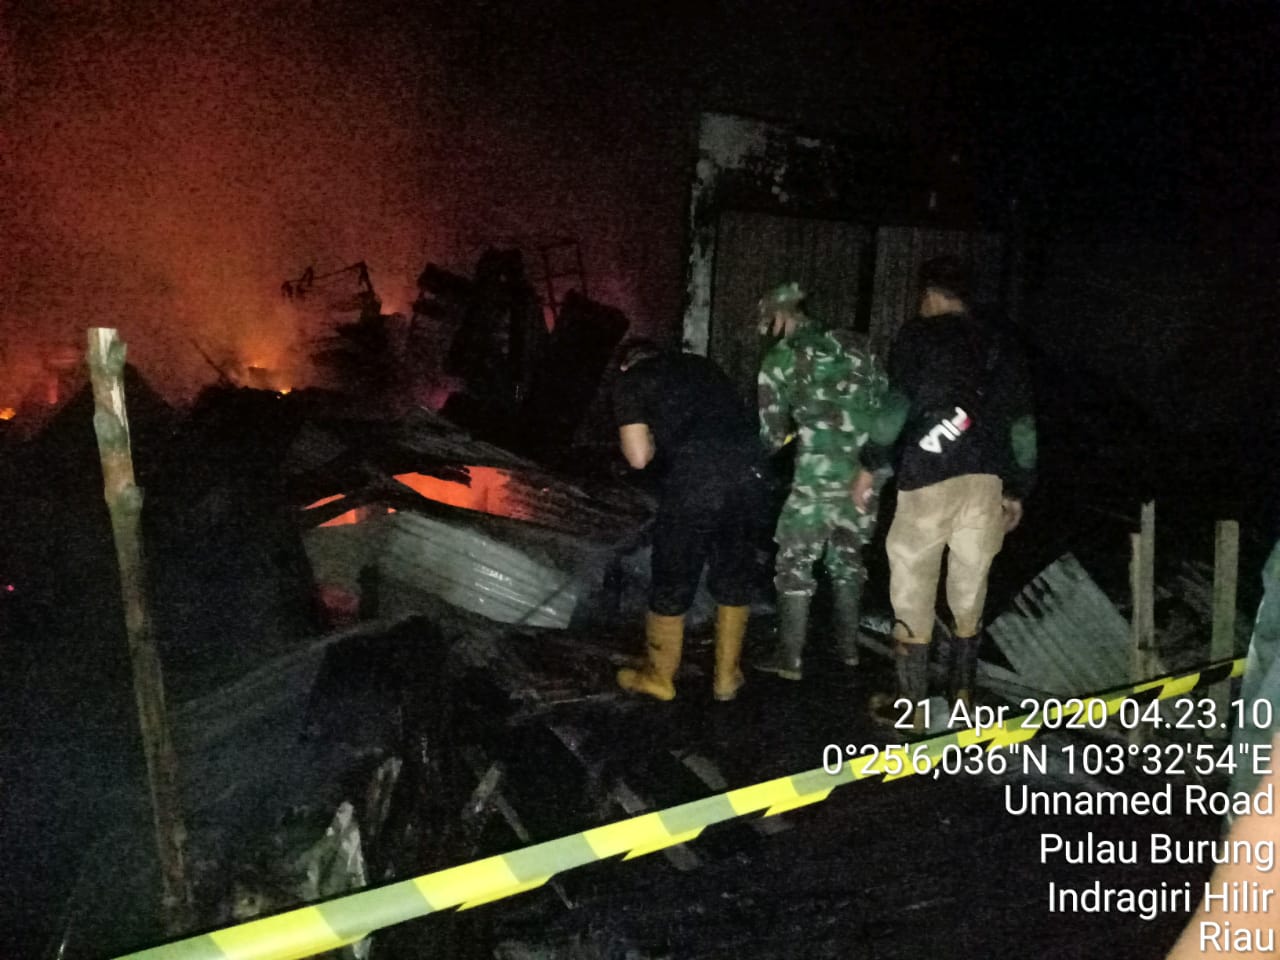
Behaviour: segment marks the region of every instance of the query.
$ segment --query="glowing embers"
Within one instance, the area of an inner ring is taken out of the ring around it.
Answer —
[[[487,466],[467,466],[470,484],[460,483],[418,473],[397,474],[394,479],[425,498],[459,508],[521,520],[533,519],[534,515],[528,505],[512,494],[509,488],[513,479],[509,471]]]
[[[281,354],[277,359],[270,361],[260,357],[250,360],[240,360],[232,363],[226,371],[227,375],[239,386],[251,389],[273,392],[281,396],[287,395],[294,389],[296,371],[291,371],[291,363],[281,348],[277,352]]]
[[[384,505],[376,504],[371,504],[349,510],[319,525],[321,527],[332,527],[354,525],[361,523],[376,517],[396,513],[395,509]]]
[[[375,503],[358,506],[339,514],[320,524],[319,527],[333,527],[355,525],[378,516],[382,516],[395,513],[395,509],[382,504]],[[345,495],[337,494],[317,500],[306,507],[304,511],[311,511],[346,499]]]
[[[435,502],[462,509],[520,520],[533,519],[534,513],[530,505],[508,490],[513,478],[508,471],[491,467],[467,466],[470,483],[457,482],[419,473],[406,473],[395,475],[394,479],[420,496]],[[396,511],[378,502],[354,507],[335,516],[318,526],[325,527],[354,525]],[[311,511],[345,500],[345,495],[338,494],[312,502],[304,509]]]

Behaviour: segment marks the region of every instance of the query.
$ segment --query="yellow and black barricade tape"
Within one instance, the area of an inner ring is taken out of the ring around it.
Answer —
[[[888,776],[883,750],[875,758],[845,762],[836,774],[817,769],[752,785],[488,858],[128,954],[117,960],[298,960],[353,943],[378,930],[453,907],[467,909],[539,887],[556,874],[613,857],[631,859],[695,839],[706,827],[755,813],[771,816],[825,800],[837,787],[872,779],[895,779],[928,770],[950,748],[986,743],[988,751],[1029,740],[1069,709],[1055,705],[1045,711],[1008,719],[989,729],[960,729],[912,743],[912,760]],[[1085,704],[1101,700],[1110,716],[1126,698],[1148,701],[1172,698],[1243,673],[1244,658],[1213,663],[1200,669],[1077,698]]]

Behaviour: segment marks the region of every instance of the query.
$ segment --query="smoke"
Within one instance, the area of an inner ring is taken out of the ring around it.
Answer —
[[[185,400],[215,376],[190,340],[218,359],[270,368],[286,366],[309,331],[280,294],[281,283],[313,264],[318,274],[365,260],[386,311],[408,311],[417,274],[428,259],[466,271],[487,242],[581,239],[591,295],[620,307],[643,327],[656,315],[672,324],[678,310],[685,130],[635,108],[647,95],[642,88],[622,103],[606,87],[628,85],[618,74],[574,73],[579,51],[554,44],[555,30],[530,39],[513,23],[492,24],[488,12],[391,15],[328,2],[237,5],[204,0],[189,3],[35,2],[7,8],[0,4],[0,407],[16,404],[56,350],[83,350],[85,327],[119,326],[135,363],[170,399]],[[580,98],[585,93],[614,107],[587,121]]]
[[[134,360],[169,396],[185,397],[213,375],[189,341],[194,336],[212,353],[263,365],[274,363],[303,332],[280,294],[280,283],[313,263],[319,272],[365,259],[388,309],[404,309],[411,299],[411,281],[437,238],[423,180],[422,51],[390,25],[348,23],[312,4],[230,17],[212,6],[54,3],[7,14],[0,53],[4,146],[0,175],[0,233],[4,243],[0,306],[8,394],[57,344],[82,345],[86,326],[120,326]]]

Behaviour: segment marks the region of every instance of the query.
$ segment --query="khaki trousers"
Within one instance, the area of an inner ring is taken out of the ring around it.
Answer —
[[[896,619],[895,638],[908,642],[927,643],[931,637],[935,615],[937,591],[943,552],[949,548],[946,594],[958,637],[972,636],[977,632],[985,603],[990,565],[1003,544],[1002,483],[995,475],[964,475],[922,488],[899,492],[895,517],[887,537],[886,547],[890,571],[890,598]]]

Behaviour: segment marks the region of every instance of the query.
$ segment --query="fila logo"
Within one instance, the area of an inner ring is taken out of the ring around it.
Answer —
[[[927,452],[939,454],[943,451],[943,439],[950,441],[960,437],[962,433],[968,430],[972,424],[970,417],[963,409],[957,406],[955,410],[955,416],[942,420],[931,429],[927,435],[920,439],[919,446]]]

